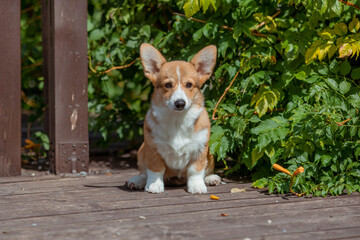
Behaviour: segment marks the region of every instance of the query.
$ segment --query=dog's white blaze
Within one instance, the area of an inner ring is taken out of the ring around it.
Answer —
[[[176,72],[178,76],[179,85],[180,87],[180,79],[181,79],[179,66],[177,66],[176,71]]]
[[[205,108],[196,106],[190,108],[189,110],[180,112],[175,114],[170,112],[166,107],[158,107],[153,105],[152,109],[147,113],[153,115],[157,120],[156,122],[151,120],[151,116],[147,116],[149,126],[152,130],[152,136],[158,152],[162,157],[169,168],[176,170],[180,170],[185,168],[191,160],[195,160],[203,150],[208,140],[208,129],[203,129],[197,132],[194,132],[194,124],[204,109]]]

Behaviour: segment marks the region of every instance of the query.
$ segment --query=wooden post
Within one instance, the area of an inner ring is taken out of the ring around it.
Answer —
[[[42,0],[44,65],[45,85],[47,106],[47,124],[51,147],[50,154],[50,167],[53,172],[57,173],[77,173],[83,171],[88,172],[89,153],[88,136],[87,78],[87,0]]]
[[[20,40],[20,0],[2,0],[0,6],[0,51],[1,55],[0,60],[0,176],[16,176],[21,174],[21,99],[20,95],[21,89],[21,63]]]

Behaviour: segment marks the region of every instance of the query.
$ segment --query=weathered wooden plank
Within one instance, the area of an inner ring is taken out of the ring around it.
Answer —
[[[312,240],[317,239],[323,239],[340,240],[359,239],[360,237],[360,227],[342,227],[344,228],[330,229],[317,231],[301,232],[296,232],[296,234],[292,233],[283,233],[275,235],[267,236],[260,237],[264,240],[274,240],[272,239],[281,240],[289,240],[310,239]]]
[[[102,212],[107,211],[120,213],[123,217],[146,215],[172,214],[193,211],[208,210],[219,207],[224,208],[236,208],[250,206],[257,206],[264,205],[268,206],[280,204],[287,210],[291,210],[294,206],[295,202],[302,202],[299,207],[307,206],[307,203],[311,203],[311,208],[321,205],[321,207],[333,204],[347,204],[353,205],[359,202],[357,197],[344,197],[340,199],[334,199],[331,203],[320,199],[316,200],[295,198],[290,201],[280,198],[260,198],[236,199],[236,196],[229,200],[216,201],[210,200],[208,196],[196,195],[186,195],[180,198],[164,198],[142,199],[127,200],[123,201],[119,199],[111,199],[104,201],[97,201],[95,197],[93,201],[86,202],[81,200],[73,199],[71,202],[56,195],[52,201],[32,201],[29,203],[18,203],[3,205],[7,207],[0,212],[0,220],[6,220],[15,219],[21,217],[33,217],[55,215],[71,214],[87,212]]]
[[[0,191],[10,188],[16,191],[12,194],[3,195],[0,200],[0,238],[19,239],[40,239],[44,238],[65,239],[77,239],[112,238],[139,239],[149,238],[166,239],[188,239],[192,238],[207,239],[241,239],[247,237],[254,239],[275,239],[282,236],[292,237],[301,234],[306,237],[308,232],[314,239],[329,230],[339,229],[333,236],[339,238],[357,236],[350,233],[360,228],[360,209],[359,194],[325,198],[300,198],[292,196],[277,195],[267,195],[258,190],[251,189],[249,184],[242,184],[230,183],[216,187],[209,188],[209,194],[202,195],[192,195],[185,192],[185,188],[168,188],[164,194],[151,194],[140,191],[128,191],[123,185],[133,171],[128,171],[127,175],[97,176],[82,178],[72,178],[31,182],[24,182],[0,184]],[[234,187],[247,187],[248,191],[244,193],[231,194],[230,190]],[[209,200],[210,193],[220,197],[219,201]],[[17,188],[26,186],[26,192],[21,195]],[[350,229],[345,234],[340,230],[345,228]],[[222,217],[220,213],[228,213],[228,217]],[[138,218],[145,215],[144,220]]]
[[[83,171],[87,172],[89,160],[88,131],[87,90],[87,0],[43,0],[43,12],[44,30],[43,34],[44,42],[44,59],[46,59],[44,67],[45,80],[47,93],[45,98],[48,102],[48,128],[51,148],[50,153],[50,160],[51,170],[56,173],[63,173],[70,172],[74,173]]]
[[[129,178],[134,175],[133,171],[129,171],[118,175],[106,176],[92,176],[88,177],[68,178],[56,178],[50,179],[46,181],[36,181],[36,177],[33,179],[29,178],[29,181],[23,182],[12,182],[1,184],[0,182],[0,196],[8,195],[23,194],[27,194],[42,193],[52,191],[58,191],[60,186],[63,191],[67,190],[97,188],[101,188],[122,187]],[[170,191],[178,188],[166,188]],[[130,191],[133,192],[142,192],[140,191]],[[169,194],[166,190],[165,194]],[[34,185],[34,180],[36,183]],[[214,187],[209,187],[210,189]],[[250,186],[249,184],[246,186]]]
[[[21,69],[20,36],[20,0],[3,0],[0,5],[0,50],[1,54],[0,63],[0,177],[9,176],[17,176],[21,174],[21,99],[20,95],[21,87]]]
[[[0,204],[17,203],[27,202],[27,199],[31,198],[35,201],[44,201],[53,199],[61,194],[63,199],[70,201],[77,199],[84,201],[93,200],[93,199],[100,200],[105,199],[130,200],[154,198],[167,198],[171,197],[175,198],[181,196],[189,196],[185,189],[181,188],[176,188],[169,190],[162,194],[152,195],[141,190],[135,191],[128,190],[126,186],[113,183],[110,186],[81,188],[76,185],[73,187],[54,187],[55,191],[49,187],[49,192],[38,192],[30,193],[31,189],[26,190],[28,193],[20,194],[14,194],[2,195],[0,199]],[[244,188],[244,185],[228,184],[229,185],[218,187],[208,187],[209,194],[217,194],[229,193],[231,188],[240,186]],[[248,198],[251,196],[257,196],[259,193],[250,189],[246,194],[237,194],[237,198]],[[208,194],[200,196],[208,199]],[[264,195],[264,197],[269,197],[271,196]],[[96,198],[93,198],[95,194]]]
[[[55,215],[47,214],[40,216],[36,216],[29,218],[25,215],[18,215],[16,219],[11,219],[11,216],[4,220],[0,221],[0,229],[28,226],[35,221],[39,227],[55,224],[70,224],[114,220],[129,221],[125,219],[136,218],[143,215],[147,217],[147,221],[154,224],[171,223],[190,220],[197,221],[203,219],[221,218],[220,213],[226,213],[230,215],[223,220],[230,219],[229,221],[242,218],[250,223],[253,217],[255,222],[260,220],[265,224],[270,218],[274,223],[280,218],[295,219],[314,219],[320,216],[330,216],[328,217],[341,216],[360,215],[360,206],[357,199],[339,199],[327,200],[325,203],[321,201],[317,201],[281,203],[277,203],[257,201],[252,205],[253,200],[249,199],[241,202],[234,200],[232,204],[228,202],[214,202],[201,204],[202,202],[195,198],[190,197],[186,199],[180,199],[184,202],[183,206],[173,205],[170,199],[159,199],[152,201],[148,200],[149,203],[140,207],[134,207],[123,205],[122,208],[118,208],[103,210],[100,209],[103,203],[99,202],[87,203],[91,206],[96,207],[90,211],[65,214]],[[53,201],[53,206],[61,207]],[[164,202],[170,202],[168,206],[164,206]],[[39,211],[37,207],[33,211]],[[78,208],[77,210],[83,210],[83,208]],[[172,209],[171,204],[175,209]],[[38,204],[43,205],[43,203]]]
[[[124,220],[106,221],[87,223],[80,222],[72,225],[66,224],[55,224],[52,226],[40,226],[34,221],[31,226],[23,225],[21,229],[5,230],[9,236],[18,238],[22,236],[30,237],[34,239],[39,238],[61,238],[68,237],[84,239],[86,238],[90,239],[97,234],[101,234],[102,238],[108,238],[114,233],[123,238],[130,239],[157,239],[162,236],[165,239],[190,239],[239,239],[247,237],[254,237],[278,235],[288,235],[300,233],[324,231],[336,229],[360,229],[360,215],[351,215],[336,211],[330,210],[331,214],[335,213],[335,217],[327,214],[323,215],[315,211],[317,217],[308,219],[300,218],[287,218],[278,214],[272,214],[273,223],[267,222],[268,216],[263,219],[262,215],[249,215],[240,213],[238,218],[223,217],[209,218],[198,213],[198,218],[184,218],[179,221],[170,221],[154,222],[150,219],[142,220],[138,218]],[[344,236],[340,231],[338,236]],[[311,212],[306,214],[311,216]],[[166,218],[166,215],[160,217]]]

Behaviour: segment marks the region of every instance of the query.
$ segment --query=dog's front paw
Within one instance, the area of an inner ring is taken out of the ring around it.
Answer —
[[[145,174],[141,174],[133,177],[129,179],[127,183],[127,187],[130,189],[143,189],[146,183],[147,176]]]
[[[198,178],[197,179],[189,180],[188,183],[188,192],[193,194],[197,193],[202,194],[207,193],[207,188],[203,180]]]
[[[145,187],[145,191],[152,193],[160,193],[164,192],[164,183],[163,183],[159,181],[149,184],[148,183]]]

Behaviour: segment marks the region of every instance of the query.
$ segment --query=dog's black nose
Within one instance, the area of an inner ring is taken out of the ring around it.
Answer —
[[[179,99],[175,101],[175,104],[176,110],[183,110],[186,104],[186,103],[183,99]]]

